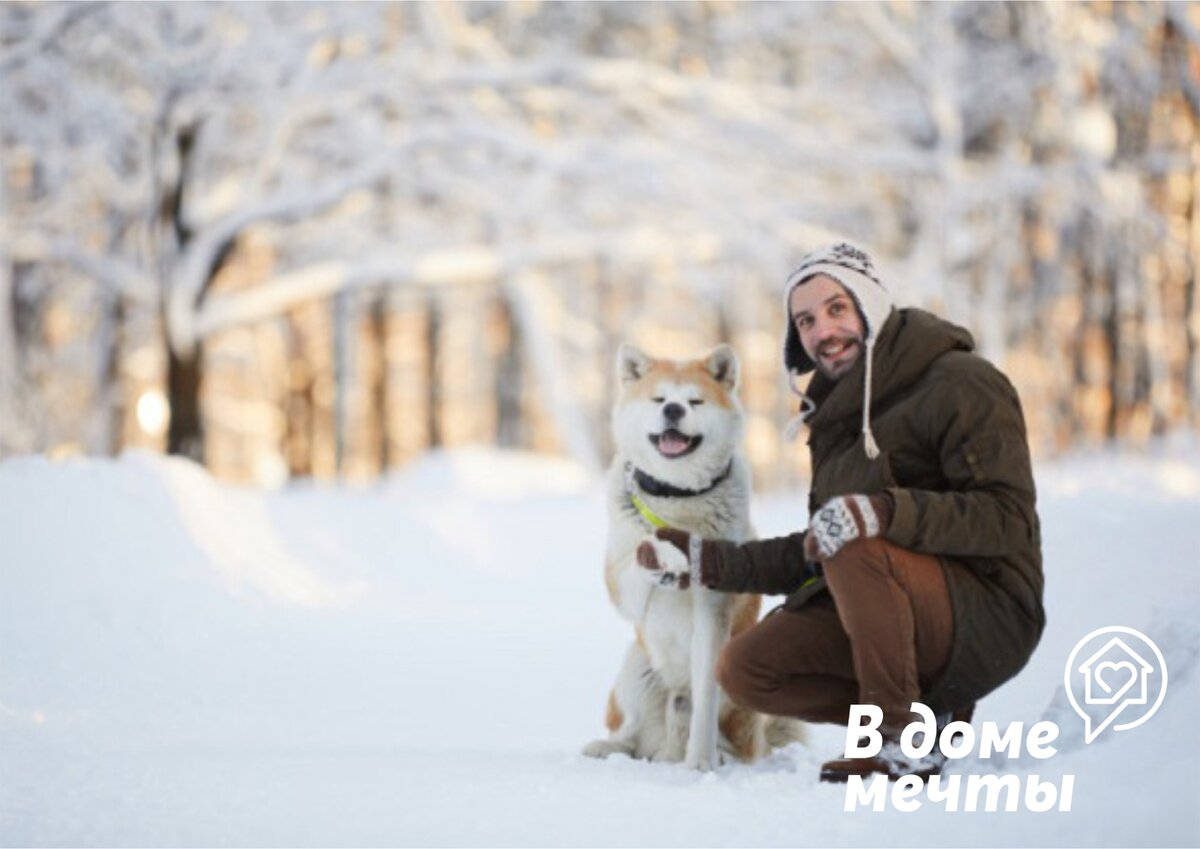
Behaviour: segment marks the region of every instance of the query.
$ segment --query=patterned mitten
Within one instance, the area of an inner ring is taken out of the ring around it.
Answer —
[[[891,494],[884,493],[875,495],[846,495],[832,498],[812,516],[804,544],[806,559],[822,562],[833,557],[848,543],[856,539],[880,536],[889,527],[894,509]]]

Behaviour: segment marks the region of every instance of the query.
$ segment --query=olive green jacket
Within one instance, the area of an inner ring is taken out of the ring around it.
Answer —
[[[817,410],[808,417],[812,473],[808,515],[835,495],[891,493],[895,512],[883,537],[905,549],[937,556],[945,571],[954,614],[954,642],[947,666],[922,697],[938,713],[974,702],[1016,674],[1027,662],[1045,626],[1039,520],[1025,426],[1017,394],[1003,373],[972,352],[974,344],[969,332],[919,309],[895,310],[881,329],[873,362],[872,429],[882,454],[873,461],[866,456],[861,433],[863,362],[836,382],[816,374],[808,390]],[[826,587],[824,579],[805,572],[802,533],[744,544],[720,543],[720,590],[789,595],[784,608],[794,611]]]

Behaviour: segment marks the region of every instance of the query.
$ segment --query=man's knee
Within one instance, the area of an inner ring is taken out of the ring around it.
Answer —
[[[887,567],[889,550],[895,546],[880,537],[859,537],[849,542],[829,561],[830,565],[850,564],[869,567],[878,569]]]
[[[835,555],[825,563],[824,573],[829,587],[835,598],[840,599],[843,604],[847,601],[846,594],[855,595],[854,587],[863,583],[875,583],[881,580],[893,580],[888,557],[888,550],[891,544],[877,538],[858,538],[848,543]]]
[[[916,603],[933,603],[949,605],[942,568],[933,556],[913,552],[881,538],[855,538],[825,564],[825,576],[832,592],[841,605],[851,601],[856,595],[856,586],[885,582],[898,586]]]

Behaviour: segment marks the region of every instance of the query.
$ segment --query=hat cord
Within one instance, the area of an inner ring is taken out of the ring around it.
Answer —
[[[784,434],[786,441],[791,442],[797,438],[801,428],[816,410],[816,403],[808,397],[804,391],[798,388],[795,382],[797,375],[788,369],[787,376],[789,389],[799,397],[801,406],[798,415],[789,420],[785,428]]]
[[[866,341],[866,355],[862,429],[864,437],[864,450],[869,459],[874,460],[879,456],[880,450],[872,432],[870,419],[873,373],[873,354],[875,341],[873,333]]]

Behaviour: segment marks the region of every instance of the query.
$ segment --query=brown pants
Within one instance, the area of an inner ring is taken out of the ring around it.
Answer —
[[[910,706],[947,662],[953,634],[952,612],[943,570],[934,557],[911,552],[879,539],[855,540],[823,565],[829,593],[820,593],[798,611],[778,610],[730,641],[718,659],[717,679],[735,703],[768,714],[796,717],[810,721],[846,724],[851,703],[876,704],[884,710],[885,726],[901,727],[911,719]]]

